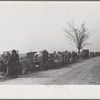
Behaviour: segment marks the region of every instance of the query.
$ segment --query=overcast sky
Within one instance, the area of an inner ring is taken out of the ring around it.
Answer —
[[[34,1],[26,2],[25,1],[19,2],[18,1],[10,2],[4,1],[6,2],[0,1],[0,52],[15,49],[19,50],[20,53],[24,53],[30,51],[39,51],[45,49],[46,49],[50,52],[54,51],[55,50],[57,51],[62,50],[60,51],[67,50],[77,50],[76,48],[71,46],[66,39],[65,36],[66,33],[63,30],[63,28],[66,28],[66,23],[70,21],[74,20],[74,22],[77,26],[81,24],[82,24],[82,22],[86,21],[86,27],[90,30],[88,31],[92,31],[92,34],[89,40],[90,43],[91,41],[91,45],[88,47],[92,52],[92,50],[96,51],[100,51],[100,6],[100,2],[53,2],[46,1],[46,2],[41,1],[43,2],[37,1],[39,2]]]

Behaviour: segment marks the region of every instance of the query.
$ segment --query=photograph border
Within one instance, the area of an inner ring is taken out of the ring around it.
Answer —
[[[39,86],[41,85],[36,86],[38,85],[31,86],[33,85],[28,86],[24,85],[19,86],[21,85],[14,86],[8,85],[4,86],[6,85],[1,85],[0,88],[1,92],[0,90],[0,99],[3,100],[10,100],[8,99],[12,100],[10,99],[17,100],[21,100],[19,99],[27,100],[31,99],[31,100],[33,99],[33,100],[35,99],[39,100],[44,99],[50,100],[51,99],[53,100],[54,99],[58,100],[59,99],[76,100],[74,99],[78,100],[76,99],[81,100],[89,100],[87,99],[91,100],[100,99],[100,94],[99,89],[100,91],[100,86],[98,85],[92,85],[94,86],[90,85],[89,86],[83,85],[84,86],[78,85],[73,86],[71,85],[67,85],[67,86],[63,88],[62,86],[61,91],[56,87],[56,91],[55,90],[54,92],[55,85],[51,85],[51,88],[47,88],[46,90],[47,91],[45,92],[49,94],[41,93],[43,92],[43,87],[44,89],[45,85]],[[14,2],[18,1],[18,2],[22,1],[25,2],[23,1],[27,2],[25,1],[29,2],[33,1],[38,2],[36,1],[45,2],[45,1],[52,2],[56,2],[54,1],[59,2],[59,1],[62,2],[74,2],[72,1],[77,2],[77,1],[80,2],[100,2],[100,0],[0,0],[0,2],[2,1],[6,2],[7,1],[13,2],[16,1]],[[58,95],[62,93],[64,89],[64,93],[65,92],[64,88],[66,88],[66,93],[67,94],[63,93],[61,99]],[[94,95],[93,97],[89,97],[92,95],[88,94],[89,92],[93,92]],[[31,95],[35,94],[36,92],[37,99],[36,96],[34,99],[33,97],[33,95],[31,98]],[[85,97],[83,96],[84,92],[85,92],[87,91],[87,95]],[[78,93],[77,95],[76,90],[80,92],[77,92],[81,94],[80,95],[78,98]],[[36,91],[31,91],[32,89],[36,89]],[[41,89],[40,93],[38,93],[39,89]],[[50,94],[54,95],[53,96],[53,98],[52,98]],[[5,98],[5,93],[8,96],[6,97]],[[60,92],[56,94],[56,92],[57,91],[58,91]],[[66,95],[68,95],[67,97],[63,97]],[[41,95],[41,97],[37,96],[40,95]],[[95,95],[94,93],[95,91],[96,93]],[[29,94],[28,95],[28,96],[25,95]],[[46,98],[44,97],[45,95],[46,97]],[[70,92],[73,91],[72,93]],[[74,92],[73,90],[74,88]],[[11,94],[9,94],[10,92]],[[48,95],[48,99],[47,97]],[[14,88],[11,88],[12,87]],[[25,87],[27,88],[24,88]],[[54,93],[51,93],[52,92]],[[12,98],[11,96],[12,95]],[[23,98],[24,97],[26,98]]]

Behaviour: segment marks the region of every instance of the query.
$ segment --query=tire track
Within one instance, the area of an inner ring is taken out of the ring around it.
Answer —
[[[92,59],[88,60],[88,61],[83,63],[82,65],[78,65],[77,67],[72,69],[72,70],[67,73],[66,74],[66,70],[63,75],[59,76],[54,80],[53,80],[52,84],[78,84],[80,80],[84,77],[85,73],[89,71],[88,70],[94,66],[93,61],[94,60],[96,59]]]

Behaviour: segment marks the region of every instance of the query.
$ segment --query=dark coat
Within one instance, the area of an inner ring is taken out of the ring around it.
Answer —
[[[8,71],[7,72],[7,76],[13,77],[14,78],[18,76],[18,60],[19,58],[17,54],[16,55],[12,55],[8,58],[7,65]]]

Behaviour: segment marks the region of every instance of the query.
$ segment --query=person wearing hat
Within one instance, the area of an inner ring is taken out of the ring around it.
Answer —
[[[17,78],[18,76],[18,66],[19,60],[19,56],[16,52],[16,50],[12,50],[12,53],[9,58],[7,62],[7,72],[6,77],[13,78]]]

